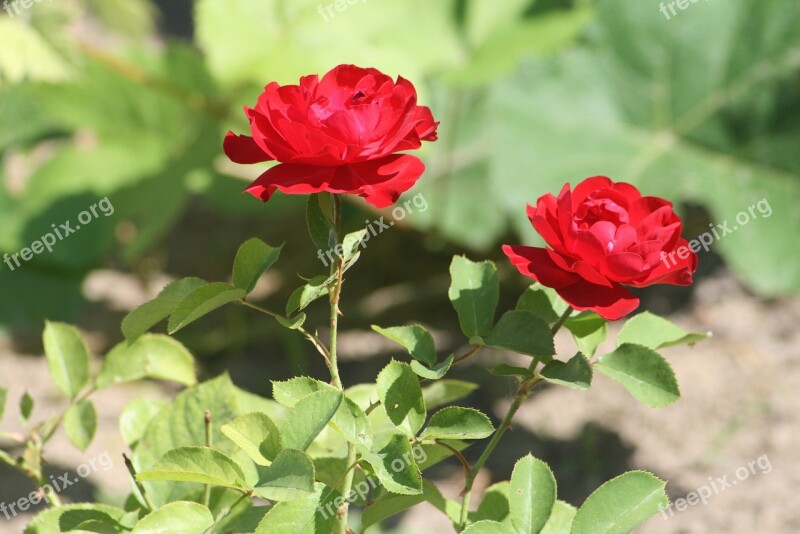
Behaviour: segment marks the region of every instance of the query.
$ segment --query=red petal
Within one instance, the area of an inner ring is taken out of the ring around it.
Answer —
[[[223,147],[225,153],[233,162],[241,164],[248,164],[264,162],[273,160],[274,158],[262,150],[255,142],[252,137],[243,135],[239,136],[229,131],[224,138]]]
[[[407,155],[392,155],[378,160],[336,167],[324,167],[295,164],[280,164],[269,169],[251,184],[245,191],[264,201],[268,200],[276,189],[288,194],[306,194],[324,191],[334,193],[357,194],[378,208],[389,206],[396,201],[403,192],[411,188],[424,171],[424,165],[418,158]]]
[[[639,299],[623,286],[618,284],[608,287],[597,286],[582,279],[578,282],[565,288],[556,288],[557,293],[575,309],[579,311],[591,310],[608,320],[617,320],[632,312],[639,306]]]
[[[578,275],[565,270],[558,266],[551,258],[548,249],[533,247],[503,245],[502,250],[521,274],[529,277],[549,287],[556,288],[564,287],[574,283],[579,279]]]

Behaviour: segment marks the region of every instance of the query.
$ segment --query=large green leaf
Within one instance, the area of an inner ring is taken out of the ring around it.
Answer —
[[[110,385],[137,380],[144,378],[152,378],[172,381],[188,386],[196,384],[196,372],[194,359],[187,349],[178,341],[165,335],[155,334],[145,334],[131,343],[124,341],[115,346],[105,358],[102,369],[97,378],[97,386],[102,388]]]
[[[154,465],[150,469],[137,473],[137,479],[141,481],[175,481],[208,484],[238,489],[242,489],[247,487],[245,476],[240,466],[232,459],[220,451],[206,447],[182,447],[169,451]]]
[[[169,503],[143,517],[136,525],[131,534],[162,534],[182,532],[187,533],[203,533],[214,523],[214,519],[210,511],[204,506],[195,502],[179,501],[177,502]]]
[[[505,525],[505,524],[489,520],[481,520],[467,527],[463,532],[463,534],[515,534],[515,532],[512,528]]]
[[[139,397],[132,400],[123,408],[119,418],[119,426],[120,432],[125,442],[129,447],[134,448],[152,419],[164,408],[166,402]]]
[[[205,281],[199,278],[190,277],[178,280],[169,284],[163,288],[156,298],[143,304],[126,315],[122,322],[122,331],[128,341],[133,341],[158,323],[172,314],[184,298],[200,287],[206,285]]]
[[[573,521],[577,511],[575,507],[563,501],[557,500],[554,505],[550,517],[540,534],[570,534]]]
[[[100,503],[90,504],[69,504],[64,506],[50,508],[38,514],[25,528],[25,534],[58,534],[62,532],[69,531],[88,522],[97,522],[115,528],[117,532],[126,531],[132,528],[134,520],[125,510]]]
[[[383,336],[401,345],[417,360],[430,366],[434,365],[436,361],[436,351],[432,335],[425,328],[417,324],[405,326],[383,328],[376,325],[372,325],[372,329]]]
[[[484,340],[487,345],[503,348],[524,354],[535,356],[549,356],[555,353],[553,337],[547,324],[531,312],[514,310],[505,313]]]
[[[392,360],[379,374],[377,378],[378,393],[382,406],[392,423],[410,437],[416,435],[424,423],[426,416],[426,410],[421,388],[417,376],[408,364]]]
[[[315,491],[311,495],[290,501],[279,502],[266,514],[255,530],[255,534],[328,534],[332,533],[337,509],[335,502],[339,495],[336,491],[318,483],[315,487]]]
[[[627,534],[634,528],[656,514],[669,503],[664,489],[665,483],[649,473],[633,470],[607,482],[590,495],[578,510],[573,522],[571,534]]]
[[[43,335],[43,341],[50,374],[58,387],[72,399],[87,385],[89,375],[89,356],[87,347],[77,330],[73,327],[63,323],[47,322]]]
[[[198,288],[184,298],[169,318],[168,327],[169,334],[173,334],[187,325],[205,315],[224,305],[241,299],[246,296],[246,291],[226,283],[216,282]]]
[[[296,449],[304,452],[333,417],[342,402],[343,394],[337,390],[329,391],[321,390],[310,394],[303,398],[292,408],[287,417],[281,432],[281,444],[283,449]]]
[[[385,488],[393,493],[408,495],[422,494],[422,479],[420,469],[415,460],[415,456],[407,437],[401,434],[394,434],[389,440],[387,444],[378,451],[371,451],[363,447],[358,448],[361,455],[373,468],[377,477]]]
[[[643,404],[654,408],[666,406],[676,401],[680,396],[677,380],[671,367],[667,361],[657,353],[643,346],[631,344],[623,344],[611,353],[601,356],[595,366],[596,370],[618,382]]]
[[[448,295],[458,315],[462,331],[469,337],[484,336],[491,331],[499,298],[499,284],[495,265],[490,262],[473,262],[462,256],[454,256],[450,266],[451,282]]]
[[[151,467],[169,451],[176,448],[205,444],[204,415],[207,409],[212,415],[212,437],[215,447],[225,454],[231,455],[236,446],[222,434],[220,427],[239,415],[240,396],[226,374],[212,380],[199,384],[180,393],[151,420],[134,449],[132,459],[138,473]],[[185,484],[167,484],[146,482],[145,486],[148,494],[156,505],[184,498],[191,492],[197,490],[196,486]]]
[[[707,334],[689,333],[666,319],[648,312],[643,312],[627,320],[617,338],[617,346],[627,343],[638,344],[656,350],[662,347],[686,343],[691,344],[706,338]]]
[[[252,291],[261,275],[269,269],[277,260],[280,254],[281,247],[271,247],[258,238],[251,238],[240,246],[234,261],[232,277],[234,286],[243,289],[248,293]]]
[[[516,531],[521,534],[538,534],[543,528],[551,514],[556,498],[556,481],[549,467],[543,462],[528,454],[517,462],[512,473],[509,490],[509,498],[511,521]]]
[[[263,473],[256,487],[256,494],[261,497],[273,501],[280,501],[291,500],[307,496],[314,491],[315,470],[312,460],[302,451],[290,449],[284,449],[277,455],[272,463]]]
[[[281,448],[280,437],[280,432],[276,424],[265,413],[255,412],[242,415],[221,427],[221,431],[232,441],[237,445],[258,465],[267,466],[275,459]]]
[[[82,451],[87,449],[94,437],[97,429],[97,413],[94,404],[89,400],[82,400],[68,409],[65,413],[63,421],[64,429],[68,438],[73,445]]]
[[[553,360],[547,363],[539,374],[547,381],[556,384],[575,389],[579,389],[583,390],[588,389],[591,385],[593,375],[591,366],[589,362],[583,354],[579,353],[565,363],[558,360]]]
[[[447,407],[433,414],[427,426],[421,435],[419,439],[482,439],[490,436],[495,429],[488,417],[478,410],[472,408],[456,407]]]

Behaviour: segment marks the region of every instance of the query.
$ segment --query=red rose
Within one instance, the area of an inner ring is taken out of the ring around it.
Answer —
[[[504,245],[503,250],[520,272],[553,289],[576,310],[592,310],[608,320],[618,320],[638,307],[640,301],[624,286],[641,287],[657,284],[690,285],[698,262],[696,254],[689,250],[686,239],[681,238],[682,222],[674,212],[669,201],[655,197],[643,197],[635,187],[623,182],[615,183],[605,177],[599,176],[586,179],[572,190],[566,183],[557,199],[549,193],[538,199],[536,207],[527,206],[527,214],[536,231],[543,237],[549,248]],[[661,259],[683,247],[682,253],[667,261]]]
[[[265,172],[245,190],[266,202],[276,189],[289,194],[304,194],[322,192],[357,194],[379,208],[393,204],[404,191],[411,188],[424,171],[424,165],[418,158],[396,152],[421,148],[421,141],[436,141],[438,125],[428,107],[418,106],[416,90],[410,82],[400,77],[396,81],[375,69],[365,69],[350,65],[339,65],[320,79],[315,75],[301,78],[299,85],[281,86],[274,82],[267,85],[254,108],[244,108],[250,123],[252,136],[240,136],[228,131],[224,143],[225,154],[235,163],[255,163],[274,160],[280,163]]]

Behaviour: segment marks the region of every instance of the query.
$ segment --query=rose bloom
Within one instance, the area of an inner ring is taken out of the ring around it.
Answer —
[[[396,152],[419,149],[422,141],[436,141],[438,125],[428,107],[418,106],[416,90],[410,82],[399,76],[396,82],[376,69],[340,64],[320,79],[315,75],[301,78],[299,85],[280,86],[275,81],[266,86],[254,108],[243,108],[250,123],[251,137],[228,132],[224,141],[224,151],[233,162],[248,164],[275,160],[280,163],[264,172],[245,190],[266,202],[276,189],[289,194],[306,194],[324,191],[360,195],[379,209],[395,202],[403,192],[411,188],[424,171],[424,165],[417,157]]]
[[[622,182],[612,182],[608,177],[598,176],[584,180],[572,190],[566,183],[557,199],[549,193],[538,199],[536,206],[527,206],[527,214],[533,226],[546,242],[547,248],[503,245],[503,251],[521,273],[553,289],[576,310],[592,310],[608,320],[618,320],[638,307],[640,300],[624,286],[643,287],[655,284],[690,285],[698,263],[697,255],[689,250],[687,241],[681,237],[682,223],[669,201],[656,197],[645,197],[632,185]],[[661,260],[682,247],[687,255],[684,260],[677,255],[669,261]]]

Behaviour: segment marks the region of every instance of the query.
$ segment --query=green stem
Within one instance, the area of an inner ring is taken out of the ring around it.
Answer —
[[[212,413],[207,409],[204,414],[205,440],[206,447],[213,448],[212,418]],[[210,503],[212,486],[209,484],[205,484],[203,503],[208,508]]]
[[[540,376],[536,376],[522,382],[507,413],[494,433],[490,441],[466,478],[465,485],[462,495],[461,511],[458,530],[462,531],[466,527],[473,484],[477,475],[493,452],[502,437],[510,427],[513,418],[523,403],[527,399],[531,392],[542,380]],[[557,333],[572,313],[573,309],[570,306],[551,328],[552,336]],[[539,362],[539,358],[534,358],[528,369],[534,371]]]
[[[330,321],[329,364],[332,383],[336,388],[343,392],[344,388],[339,374],[337,345],[338,331],[339,305],[343,282],[343,260],[339,257],[335,263],[331,265],[331,275],[335,277],[335,285],[330,294]],[[349,531],[347,523],[349,508],[349,502],[345,497],[350,494],[354,476],[354,469],[348,469],[344,477],[341,494],[345,499],[337,512],[338,534],[345,534]],[[337,237],[340,235],[341,219],[341,202],[339,197],[333,193],[332,200],[333,222]],[[348,442],[346,465],[356,465],[356,451],[354,443]]]

